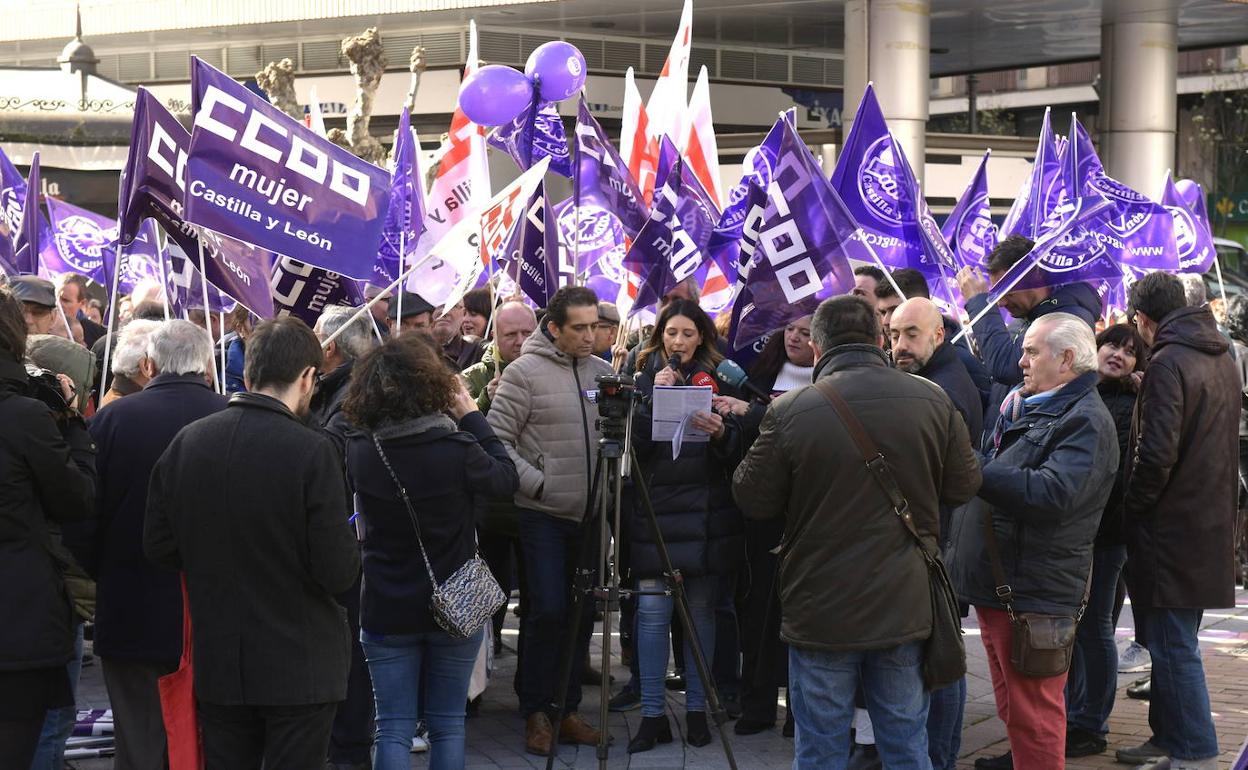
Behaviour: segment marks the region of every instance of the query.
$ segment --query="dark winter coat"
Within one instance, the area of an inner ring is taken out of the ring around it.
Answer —
[[[973,331],[984,365],[992,379],[992,387],[985,415],[985,426],[990,432],[995,424],[1001,404],[1008,393],[1024,380],[1019,362],[1022,352],[1022,342],[1027,328],[1039,318],[1050,313],[1068,313],[1084,319],[1093,330],[1102,310],[1101,300],[1091,285],[1080,282],[1054,288],[1050,296],[1032,309],[1014,331],[1006,327],[1000,312],[994,310],[987,313],[974,324]],[[966,302],[966,310],[973,318],[986,306],[989,296],[985,293],[969,298]]]
[[[1110,495],[1103,513],[1094,544],[1098,548],[1124,545],[1125,541],[1123,535],[1123,502],[1125,490],[1124,484],[1127,470],[1130,464],[1129,443],[1130,430],[1137,394],[1133,384],[1128,380],[1100,381],[1097,389],[1115,424],[1120,458]]]
[[[339,456],[329,439],[306,427],[278,400],[253,392],[232,395],[227,409],[197,421],[180,431],[154,468],[149,487],[143,549],[153,564],[186,571],[193,629],[195,688],[198,699],[218,705],[296,705],[338,702],[345,698],[350,658],[350,632],[345,613],[333,598],[353,585],[359,570],[359,548],[344,513],[350,508]]]
[[[354,361],[347,361],[323,376],[317,391],[313,396],[310,406],[310,415],[315,424],[322,427],[328,426],[333,418],[339,413],[347,393]]]
[[[64,584],[49,550],[49,521],[64,523],[90,518],[94,511],[94,447],[80,418],[73,418],[60,428],[46,404],[27,396],[27,376],[23,366],[8,359],[0,362],[0,587],[0,671],[17,671],[65,665],[72,656],[76,622]]]
[[[983,530],[983,518],[990,515],[1007,582],[1013,589],[1015,611],[1054,614],[1072,613],[1081,603],[1092,561],[1093,543],[1119,461],[1115,424],[1096,391],[1098,375],[1094,371],[1082,374],[1048,399],[1028,410],[1004,432],[999,449],[993,449],[993,429],[986,430],[983,484],[973,503],[953,513],[947,564],[954,587],[962,601],[973,606],[1000,608]]]
[[[864,464],[848,431],[823,395],[813,386],[788,392],[771,403],[759,436],[735,472],[733,490],[744,514],[751,518],[785,517],[786,530],[780,553],[779,588],[782,606],[782,640],[802,648],[841,651],[884,649],[929,637],[932,628],[928,569],[913,540]],[[970,499],[980,485],[980,471],[963,420],[946,394],[930,381],[892,369],[881,349],[868,344],[838,345],[816,362],[815,381],[830,377],[885,458],[909,504],[914,523],[929,548],[936,547],[939,504],[957,505]]]
[[[90,554],[79,555],[83,565],[97,582],[94,650],[100,657],[140,662],[177,663],[182,649],[182,601],[178,572],[154,565],[143,555],[143,529],[149,481],[153,467],[181,429],[197,420],[226,408],[226,398],[213,392],[201,375],[165,375],[157,375],[142,391],[115,401],[95,415],[88,426],[98,448],[97,523],[90,541]]]
[[[494,434],[480,411],[467,413],[457,424],[444,414],[427,416],[378,430],[385,453],[412,501],[426,552],[438,581],[445,581],[474,554],[476,546],[475,515],[480,498],[509,499],[518,487],[518,475],[504,445]],[[375,634],[414,634],[441,630],[429,611],[432,587],[417,541],[415,527],[394,483],[369,434],[353,431],[348,434],[347,465],[349,479],[356,496],[363,535],[363,588],[361,604],[361,627]]]
[[[646,369],[636,375],[637,389],[643,400],[634,409],[633,440],[659,527],[674,567],[689,576],[718,575],[728,574],[740,565],[745,556],[743,518],[732,497],[731,474],[740,455],[741,428],[736,416],[724,417],[725,435],[720,439],[707,442],[683,442],[679,458],[673,459],[671,441],[650,441],[652,421],[651,401],[655,374],[666,366],[660,355],[650,356]],[[630,524],[632,575],[641,578],[659,577],[663,571],[651,524],[638,494],[634,494],[634,504]],[[714,379],[714,373],[692,362],[681,370],[687,384],[699,370]]]
[[[1131,462],[1126,481],[1124,508],[1131,595],[1152,606],[1171,608],[1217,608],[1234,606],[1234,539],[1238,492],[1238,422],[1240,406],[1240,376],[1211,314],[1206,308],[1179,308],[1161,320],[1153,342],[1132,425]]]
[[[983,412],[987,407],[991,396],[992,386],[992,378],[982,361],[978,358],[972,349],[968,335],[963,335],[962,339],[953,345],[968,374],[980,395],[981,401],[981,425],[983,420]],[[946,343],[951,343],[963,330],[958,322],[947,316],[942,316]],[[973,434],[972,443],[978,444],[978,435]]]

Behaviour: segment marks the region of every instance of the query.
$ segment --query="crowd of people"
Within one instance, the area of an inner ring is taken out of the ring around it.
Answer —
[[[712,702],[722,702],[739,736],[775,729],[786,687],[783,734],[795,738],[795,768],[954,768],[960,751],[966,679],[929,687],[925,674],[937,640],[930,557],[939,554],[963,617],[977,621],[1010,752],[974,763],[983,770],[1064,768],[1066,758],[1103,753],[1118,682],[1117,617],[1129,595],[1137,649],[1147,649],[1150,740],[1116,748],[1118,760],[1146,768],[1214,769],[1219,751],[1197,637],[1203,610],[1231,606],[1244,557],[1241,513],[1248,448],[1248,299],[1206,303],[1202,287],[1156,271],[1131,286],[1129,319],[1108,325],[1096,292],[1086,284],[1012,291],[988,314],[988,287],[1033,248],[1014,236],[956,278],[974,326],[942,314],[919,273],[858,267],[853,291],[774,331],[746,361],[748,387],[717,376],[722,361],[738,356],[688,280],[660,300],[653,323],[631,334],[617,308],[581,286],[562,287],[542,309],[478,288],[447,309],[412,293],[371,295],[369,311],[329,306],[311,327],[292,316],[256,322],[244,309],[170,319],[157,296],[126,297],[109,324],[90,303],[86,279],[17,277],[0,289],[0,706],[0,766],[60,770],[86,635],[101,666],[116,727],[116,768],[165,768],[171,739],[162,714],[161,679],[179,670],[189,641],[204,762],[208,768],[408,768],[415,740],[437,770],[465,765],[465,720],[502,645],[506,606],[468,636],[446,630],[431,597],[479,553],[521,617],[514,685],[527,753],[546,756],[560,744],[599,745],[604,728],[579,712],[585,685],[601,681],[590,660],[595,602],[574,602],[574,572],[599,559],[594,488],[599,458],[598,377],[619,372],[635,378],[630,438],[657,530],[632,480],[624,480],[622,522],[610,545],[624,587],[619,636],[630,677],[607,697],[612,711],[641,710],[627,753],[674,741],[667,691],[684,690],[683,741],[696,748],[713,742]],[[656,394],[663,388],[712,386],[712,408],[689,415],[686,430],[705,439],[674,446],[653,434]],[[689,604],[691,629],[677,620],[663,544]]]

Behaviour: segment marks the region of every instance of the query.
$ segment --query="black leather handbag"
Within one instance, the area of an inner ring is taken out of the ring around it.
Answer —
[[[958,603],[946,570],[938,551],[928,548],[917,531],[908,504],[884,458],[848,405],[827,379],[815,382],[815,388],[828,400],[848,430],[868,470],[886,496],[895,515],[910,534],[928,569],[932,616],[931,634],[925,645],[922,672],[925,685],[929,690],[941,689],[960,680],[966,674],[966,660]]]

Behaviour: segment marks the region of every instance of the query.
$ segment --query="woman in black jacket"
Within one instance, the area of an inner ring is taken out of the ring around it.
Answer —
[[[31,382],[24,365],[27,329],[20,301],[0,287],[0,586],[0,742],[0,757],[5,767],[28,767],[34,755],[48,710],[74,704],[66,665],[74,655],[76,621],[58,566],[51,554],[49,520],[61,523],[90,517],[94,503],[94,449],[81,417],[67,404],[74,401],[66,379],[61,380],[59,394],[50,382]],[[55,410],[48,403],[60,399]]]
[[[731,474],[739,452],[740,429],[737,419],[702,410],[691,417],[678,457],[674,458],[671,441],[651,441],[653,395],[655,386],[708,385],[715,381],[714,372],[721,358],[713,323],[695,301],[675,300],[663,309],[648,340],[637,355],[637,389],[644,401],[634,411],[633,438],[660,530],[674,565],[680,572],[703,655],[710,666],[715,648],[715,609],[726,589],[726,578],[739,566],[744,554],[743,520],[731,496]],[[643,723],[628,748],[632,754],[671,740],[670,726],[664,713],[668,642],[673,606],[671,597],[647,593],[638,596],[636,651],[640,668]],[[638,497],[630,523],[631,571],[641,591],[661,591],[663,569],[649,520]],[[701,747],[711,741],[705,710],[705,695],[686,636],[686,676],[687,742]],[[690,433],[709,434],[709,441],[692,441]]]
[[[1106,329],[1097,336],[1099,382],[1098,391],[1115,422],[1120,453],[1120,465],[1095,538],[1092,577],[1087,610],[1079,625],[1067,685],[1067,757],[1087,756],[1105,751],[1109,716],[1114,704],[1118,669],[1118,654],[1115,642],[1115,599],[1121,574],[1126,561],[1126,548],[1123,536],[1123,481],[1129,458],[1128,443],[1139,378],[1145,366],[1146,346],[1133,326],[1119,323]]]
[[[408,335],[388,341],[356,362],[343,411],[355,428],[348,436],[346,467],[356,497],[362,540],[363,581],[361,607],[361,640],[374,686],[377,713],[373,768],[391,770],[410,767],[410,748],[420,712],[429,730],[431,769],[446,770],[464,766],[464,719],[469,681],[484,630],[466,639],[453,638],[438,626],[430,609],[432,586],[420,544],[439,583],[448,578],[476,553],[475,516],[479,497],[510,498],[519,482],[513,462],[457,376],[447,369],[438,351],[420,335]],[[414,508],[414,523],[385,462],[397,475]]]

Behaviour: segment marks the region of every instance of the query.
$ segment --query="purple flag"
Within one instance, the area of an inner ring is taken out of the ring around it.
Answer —
[[[284,257],[279,257],[273,265],[270,287],[276,316],[296,315],[311,327],[326,307],[334,305],[359,306],[365,302],[361,285],[351,278]]]
[[[130,244],[121,247],[121,265],[118,271],[118,284],[116,288],[112,285],[113,263],[116,256],[116,240],[104,253],[103,275],[107,293],[110,298],[131,293],[140,281],[151,280],[160,283],[160,260],[165,258],[160,248],[157,225],[154,220],[148,219],[143,222],[138,232]]]
[[[921,266],[917,268],[927,279],[930,296],[944,315],[957,316],[963,304],[961,295],[954,278],[958,269],[958,263],[949,245],[931,213],[902,147],[899,143],[895,149],[897,156],[897,166],[903,186],[903,200],[914,209],[913,214],[917,224],[923,256]]]
[[[685,228],[678,211],[683,195],[683,161],[678,155],[669,161],[669,174],[659,173],[665,180],[656,189],[652,205],[651,216],[637,236],[624,259],[624,264],[637,274],[639,281],[638,292],[630,312],[634,313],[654,305],[681,281],[694,274],[703,261],[703,255],[692,234]]]
[[[1179,264],[1174,227],[1174,217],[1163,206],[1100,172],[1090,177],[1086,182],[1087,195],[1100,195],[1115,206],[1115,212],[1102,226],[1094,230],[1094,234],[1102,243],[1112,259],[1122,266],[1146,269],[1179,270]]]
[[[989,292],[991,306],[1010,290],[1056,286],[1083,281],[1097,285],[1100,279],[1120,279],[1124,271],[1106,247],[1104,239],[1096,235],[1108,227],[1108,222],[1117,215],[1118,209],[1110,199],[1099,196],[1088,196],[1067,201],[1046,221],[1032,252],[1009,269]]]
[[[187,156],[186,220],[288,257],[363,280],[371,279],[389,200],[389,179],[384,170],[358,158],[302,125],[223,73],[193,57],[192,89],[195,123]]]
[[[551,157],[549,170],[568,178],[572,178],[572,162],[565,129],[556,102],[540,102],[535,101],[509,124],[497,127],[488,137],[488,144],[507,152],[522,170],[527,170],[543,157]]]
[[[1063,178],[1061,162],[1057,152],[1057,145],[1051,128],[1049,108],[1046,108],[1043,124],[1031,173],[1020,190],[1001,228],[1001,234],[1005,236],[1017,234],[1022,235],[1034,241],[1038,238],[1045,221],[1058,205],[1063,195]],[[1072,193],[1070,197],[1078,197],[1083,193]]]
[[[1193,207],[1183,197],[1168,173],[1161,198],[1161,204],[1173,217],[1173,229],[1177,250],[1179,272],[1204,273],[1212,267],[1217,255],[1209,225],[1203,190],[1193,181],[1197,194],[1192,197]]]
[[[997,229],[992,221],[986,174],[990,150],[984,156],[968,187],[945,222],[942,231],[952,250],[955,258],[960,266],[984,267],[988,256],[997,244]]]
[[[766,189],[770,183],[783,135],[782,121],[792,122],[794,112],[792,108],[775,122],[761,144],[747,152],[742,164],[743,174],[739,182],[728,191],[726,205],[706,246],[707,255],[721,270],[730,284],[738,283],[738,259],[740,255],[742,233],[747,213],[754,208],[765,205]]]
[[[921,244],[912,204],[904,199],[904,187],[901,183],[895,143],[890,135],[872,85],[868,84],[831,178],[831,184],[861,230],[846,246],[846,257],[873,262],[871,251],[889,268],[920,268],[923,260]]]
[[[208,230],[201,230],[183,218],[183,201],[186,185],[185,172],[191,135],[146,89],[140,89],[137,97],[129,157],[121,178],[119,200],[119,237],[124,245],[134,238],[144,218],[153,217],[186,254],[197,264],[201,235],[209,283],[220,289],[262,318],[272,318],[274,310],[268,289],[269,277],[274,256],[271,252]]]
[[[105,286],[111,284],[111,276],[106,276],[105,261],[109,252],[115,250],[117,235],[117,221],[53,198],[48,198],[47,202],[55,254],[44,258],[44,267],[52,276],[67,273],[80,273]]]
[[[189,256],[175,243],[171,243],[165,255],[166,260],[167,295],[171,314],[184,317],[189,310],[204,308],[204,286],[199,271],[195,268],[193,259]],[[220,312],[233,307],[233,302],[209,283],[207,288],[208,306],[210,310]]]
[[[740,349],[793,319],[813,312],[822,300],[848,291],[854,282],[844,246],[858,229],[851,214],[823,173],[793,127],[786,123],[780,151],[758,237],[758,245],[750,261],[744,289],[735,302],[729,338],[734,349]]]
[[[497,260],[503,279],[498,290],[505,296],[511,296],[517,288],[535,307],[545,307],[557,289],[574,278],[569,274],[564,275],[565,282],[560,282],[559,247],[554,214],[546,196],[545,185],[542,181],[528,204],[524,218],[510,232],[503,250]]]
[[[628,240],[619,217],[595,204],[584,204],[577,210],[571,197],[554,205],[552,212],[558,225],[557,234],[559,241],[558,273],[562,284],[575,275],[577,262],[586,266],[583,275],[583,284],[594,290],[599,298],[616,303],[621,313],[626,315],[632,302],[630,292],[630,274],[623,261],[628,249]]]
[[[418,151],[410,126],[409,109],[405,106],[400,118],[394,150],[394,166],[389,189],[389,201],[379,251],[371,281],[380,286],[390,285],[401,273],[400,262],[401,246],[410,254],[415,249],[421,233],[425,216],[423,182],[419,177],[416,155]]]
[[[649,212],[640,190],[620,156],[597,121],[590,113],[582,95],[579,103],[576,128],[577,152],[577,174],[574,182],[575,190],[574,199],[580,207],[595,207],[616,217],[628,237],[634,237],[648,220]],[[577,270],[585,270],[590,264],[582,253],[582,263]]]
[[[700,252],[704,253],[720,216],[718,208],[688,164],[682,160],[679,152],[667,136],[662,136],[660,143],[660,159],[655,187],[661,187],[668,173],[675,170],[679,173],[678,195],[673,208],[685,231],[697,246]],[[681,161],[677,170],[675,163],[676,159]]]
[[[1072,111],[1068,145],[1062,156],[1062,169],[1064,194],[1069,197],[1084,195],[1086,187],[1090,179],[1103,173],[1103,168],[1090,137]]]
[[[16,231],[14,242],[16,273],[37,274],[40,263],[39,254],[41,247],[41,218],[39,210],[39,200],[41,188],[39,160],[39,153],[35,152],[29,172],[22,208],[20,224]]]

